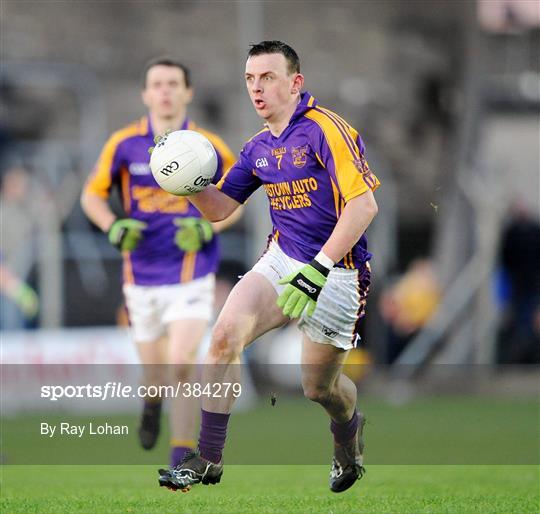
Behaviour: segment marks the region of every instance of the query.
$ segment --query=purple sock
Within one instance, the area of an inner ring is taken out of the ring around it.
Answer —
[[[170,466],[175,467],[180,464],[181,461],[185,454],[188,450],[192,450],[193,448],[185,446],[172,446],[170,454]]]
[[[206,411],[201,408],[201,429],[199,439],[199,449],[202,457],[216,464],[220,462],[222,457],[222,453],[224,448],[227,430],[227,425],[229,420],[230,414],[216,413]]]
[[[342,423],[338,423],[331,419],[330,429],[334,436],[334,441],[339,444],[343,445],[349,442],[355,435],[357,431],[358,427],[358,417],[356,407],[352,417],[348,422]]]

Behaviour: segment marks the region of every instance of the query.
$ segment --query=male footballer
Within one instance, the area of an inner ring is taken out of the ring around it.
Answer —
[[[215,274],[219,258],[218,242],[215,233],[233,222],[233,217],[218,225],[208,222],[195,207],[184,198],[172,195],[161,189],[151,174],[148,149],[153,145],[155,136],[171,130],[188,129],[200,132],[208,138],[215,148],[218,159],[217,180],[234,162],[234,155],[219,137],[199,127],[187,117],[187,107],[193,96],[189,69],[178,61],[165,57],[152,60],[146,65],[143,76],[142,100],[148,111],[148,115],[113,134],[105,144],[94,171],[87,181],[82,196],[82,207],[89,218],[108,235],[109,241],[123,253],[123,288],[134,341],[144,368],[146,385],[165,385],[169,380],[189,382],[198,348],[206,331],[213,310]],[[171,466],[178,464],[188,449],[195,446],[194,435],[199,407],[193,398],[179,396],[171,401]],[[146,449],[154,448],[160,431],[161,398],[147,398],[144,403],[139,432],[140,443]],[[113,188],[119,189],[125,213],[124,217],[116,217],[107,202]],[[176,377],[165,376],[166,367],[161,364],[172,364]]]
[[[373,192],[380,184],[364,159],[364,146],[358,132],[339,116],[320,105],[309,92],[302,92],[304,81],[297,54],[290,46],[279,41],[262,41],[249,49],[245,72],[246,87],[256,112],[265,122],[265,127],[245,144],[236,163],[218,183],[188,198],[210,220],[223,220],[248,199],[262,185],[269,199],[273,231],[266,251],[252,269],[237,284],[231,292],[213,330],[211,345],[206,361],[204,382],[211,383],[236,375],[231,369],[239,363],[242,350],[261,335],[296,318],[303,334],[302,361],[302,383],[305,396],[323,407],[328,414],[334,442],[334,453],[330,477],[330,490],[344,492],[362,476],[362,441],[363,415],[356,410],[357,394],[355,384],[341,372],[348,353],[358,342],[358,323],[363,316],[370,282],[369,254],[365,232],[378,210]],[[225,398],[203,397],[201,426],[197,450],[187,454],[180,465],[160,472],[159,485],[186,491],[196,483],[210,484],[219,482],[223,471],[222,456],[234,395]]]

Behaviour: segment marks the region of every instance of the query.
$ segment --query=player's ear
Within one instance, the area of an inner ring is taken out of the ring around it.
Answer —
[[[304,78],[302,74],[298,73],[294,75],[294,78],[292,84],[291,93],[294,94],[299,94],[302,89],[304,82]]]
[[[194,95],[194,91],[192,87],[190,87],[186,89],[186,104],[192,103],[191,102],[192,100]]]

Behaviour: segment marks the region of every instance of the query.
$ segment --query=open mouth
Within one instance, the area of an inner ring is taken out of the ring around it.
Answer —
[[[254,102],[256,108],[258,109],[262,109],[267,106],[263,99],[255,99]]]

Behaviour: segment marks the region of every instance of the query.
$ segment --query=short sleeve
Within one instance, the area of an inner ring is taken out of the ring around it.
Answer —
[[[240,154],[238,161],[226,172],[217,184],[217,188],[227,195],[240,203],[244,203],[262,184],[261,180],[255,173],[254,168],[251,164],[244,147]]]
[[[370,190],[374,191],[379,187],[380,183],[376,176],[372,173],[364,154],[365,150],[361,139],[357,132],[342,119],[330,111],[324,110],[312,110],[306,116],[316,122],[319,128],[314,138],[315,150],[323,165],[328,171],[332,179],[336,184],[345,202]]]
[[[121,163],[121,158],[119,149],[121,140],[113,135],[106,143],[102,150],[94,169],[88,178],[84,187],[84,193],[91,193],[106,199],[109,197],[110,191],[113,183],[117,181],[120,173]]]

